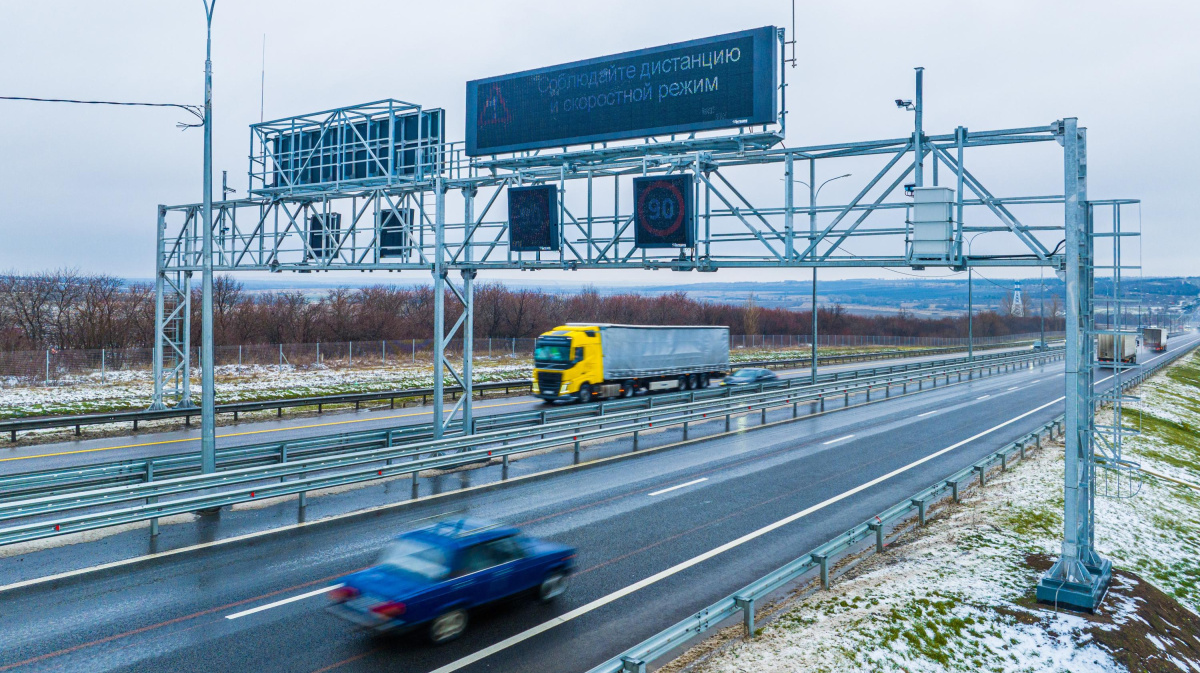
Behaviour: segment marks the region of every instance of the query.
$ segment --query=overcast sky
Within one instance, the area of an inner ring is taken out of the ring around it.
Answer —
[[[892,99],[911,96],[913,66],[926,67],[927,132],[1032,126],[1075,115],[1089,130],[1089,191],[1092,198],[1141,198],[1146,275],[1200,275],[1200,236],[1194,199],[1200,143],[1195,120],[1200,106],[1200,2],[936,2],[883,0],[876,2],[800,2],[797,9],[798,68],[790,70],[788,146],[903,136],[911,131],[911,115],[896,110]],[[594,2],[219,0],[214,25],[215,168],[229,170],[231,185],[245,195],[250,124],[259,120],[262,39],[266,35],[265,117],[269,119],[384,98],[396,98],[447,109],[449,137],[462,140],[465,80],[766,25],[789,26],[791,4],[784,0],[613,0]],[[130,277],[153,275],[155,205],[200,201],[202,133],[174,128],[187,115],[171,110],[0,102],[0,270],[32,271],[63,266]],[[202,103],[204,26],[201,0],[77,2],[0,0],[0,95]],[[996,194],[1062,192],[1024,184],[1030,165],[1016,155],[989,165],[985,180]],[[659,274],[655,282],[746,280],[756,272],[724,271],[719,275]],[[847,200],[859,186],[830,184],[821,199]],[[866,270],[844,275],[881,276],[887,272]],[[547,272],[546,280],[583,278]]]

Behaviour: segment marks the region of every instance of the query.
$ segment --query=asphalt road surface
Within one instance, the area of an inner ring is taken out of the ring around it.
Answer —
[[[1063,377],[1061,361],[832,413],[566,470],[542,478],[518,480],[501,487],[460,491],[377,512],[211,546],[190,552],[0,592],[0,671],[437,671],[583,671],[767,573],[910,494],[967,466],[1062,412]],[[377,639],[322,611],[326,599],[318,592],[343,574],[370,565],[386,540],[397,532],[448,512],[465,512],[519,526],[531,534],[578,547],[578,570],[567,593],[550,606],[520,600],[475,612],[465,636],[443,647],[426,646],[417,636]],[[16,565],[50,566],[51,557],[90,554],[100,543],[86,543],[0,559],[0,584],[29,572],[13,570]],[[769,530],[763,529],[789,517],[794,520]]]

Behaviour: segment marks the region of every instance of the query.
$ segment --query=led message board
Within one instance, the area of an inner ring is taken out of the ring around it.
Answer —
[[[756,29],[467,82],[466,152],[473,156],[611,140],[776,122],[776,82],[778,55],[775,27]]]
[[[640,248],[683,248],[694,247],[696,228],[693,208],[694,198],[694,176],[686,174],[635,178],[633,182],[635,209],[635,245]]]
[[[515,252],[542,251],[558,251],[560,247],[559,230],[558,193],[556,185],[541,185],[525,187],[513,187],[508,190],[509,222],[509,248]]]

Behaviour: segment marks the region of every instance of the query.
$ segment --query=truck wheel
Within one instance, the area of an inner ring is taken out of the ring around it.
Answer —
[[[579,392],[579,401],[582,403],[586,403],[593,400],[592,388],[587,382],[581,385]]]
[[[704,374],[701,376],[701,380],[700,387],[703,388],[708,388],[710,385],[710,374]]]
[[[567,577],[566,573],[556,570],[549,573],[543,580],[538,589],[538,600],[542,602],[548,602],[565,592],[567,585]]]
[[[677,383],[678,387],[678,390],[683,391],[688,390],[688,376],[680,376]]]
[[[688,376],[688,389],[693,390],[700,388],[700,380],[698,374],[692,374]]]
[[[429,630],[429,638],[435,644],[442,644],[453,640],[460,636],[465,630],[467,625],[467,613],[460,609],[454,609],[440,615],[431,622]]]
[[[636,385],[635,381],[631,380],[626,380],[622,385],[623,393],[623,397],[627,398],[631,398],[635,395],[636,389]]]

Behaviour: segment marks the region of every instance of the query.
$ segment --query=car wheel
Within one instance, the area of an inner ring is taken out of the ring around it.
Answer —
[[[549,602],[564,593],[567,587],[567,574],[561,571],[553,571],[544,578],[538,589],[538,599],[543,602]]]
[[[467,614],[465,610],[457,609],[448,611],[440,615],[431,622],[429,630],[429,638],[435,644],[440,644],[448,642],[457,638],[465,631],[467,624]]]
[[[636,383],[632,380],[626,380],[622,386],[623,388],[623,396],[626,398],[631,398],[634,396],[636,389]]]
[[[591,402],[593,398],[592,389],[589,383],[585,383],[581,385],[579,392],[579,401],[583,403]]]

